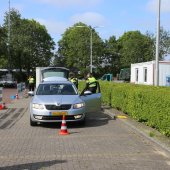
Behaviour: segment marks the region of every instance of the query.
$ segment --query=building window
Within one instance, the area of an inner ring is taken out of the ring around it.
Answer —
[[[145,66],[144,71],[144,82],[147,82],[147,68]]]
[[[139,71],[137,67],[135,70],[135,81],[138,82],[138,77]]]

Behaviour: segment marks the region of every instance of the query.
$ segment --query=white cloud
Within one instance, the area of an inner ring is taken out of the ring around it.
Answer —
[[[90,12],[85,12],[87,13],[77,14],[71,17],[71,21],[73,24],[78,22],[82,22],[87,24],[90,25],[94,26],[96,25],[100,26],[101,24],[102,26],[105,25],[106,21],[106,20],[103,15],[99,14],[100,13]]]
[[[7,2],[4,6],[5,7],[1,9],[0,12],[0,17],[1,15],[0,20],[0,24],[3,24],[4,22],[4,18],[6,11],[8,14],[9,10],[9,7]],[[24,6],[25,5],[19,4],[13,3],[15,4],[10,4],[10,9],[14,9],[13,8],[19,11],[20,14],[23,10]]]
[[[158,7],[158,0],[149,0],[149,2],[147,4],[147,9],[153,12],[156,12]],[[161,12],[170,12],[170,0],[161,0]]]
[[[48,20],[40,18],[38,18],[34,19],[40,23],[40,24],[45,25],[45,26],[52,37],[57,37],[64,33],[67,28],[78,22],[82,22],[88,25],[95,26],[104,26],[104,22],[105,24],[106,22],[105,18],[101,15],[97,13],[87,12],[89,13],[78,14],[71,17],[69,21],[61,22],[54,20]]]
[[[40,3],[45,3],[50,5],[54,5],[58,7],[63,7],[78,6],[83,6],[81,7],[87,6],[85,7],[89,6],[90,7],[98,4],[103,0],[33,0],[36,1]]]
[[[58,35],[63,34],[63,33],[67,27],[67,25],[63,22],[58,22],[50,20],[46,21],[48,20],[37,18],[36,20],[41,24],[46,26],[47,29],[50,34],[57,34]]]
[[[21,12],[23,11],[25,6],[23,5],[25,4],[15,4],[17,3],[13,4],[12,3],[11,8],[17,9],[20,13]]]

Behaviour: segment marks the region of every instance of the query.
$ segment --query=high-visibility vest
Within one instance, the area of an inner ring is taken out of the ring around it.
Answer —
[[[29,84],[34,83],[34,78],[30,77],[32,78],[29,78],[29,83],[31,83]]]
[[[73,84],[74,82],[74,84],[78,89],[78,79],[76,78],[69,78],[69,79]]]
[[[73,83],[77,83],[77,78],[72,78],[69,80]]]
[[[96,84],[97,80],[93,77],[89,77],[86,82],[87,84],[88,82],[89,87],[96,87]]]

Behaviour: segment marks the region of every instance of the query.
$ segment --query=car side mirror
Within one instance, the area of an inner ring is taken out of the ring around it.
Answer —
[[[34,96],[34,92],[33,91],[29,91],[28,94],[30,96]]]
[[[84,95],[91,95],[92,93],[92,92],[88,90],[84,92]]]

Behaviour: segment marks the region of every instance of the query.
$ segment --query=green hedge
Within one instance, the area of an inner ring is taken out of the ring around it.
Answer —
[[[137,85],[126,83],[117,83],[101,81],[100,83],[102,95],[102,103],[106,105],[109,105],[122,111],[138,121],[146,123],[149,126],[155,128],[161,132],[163,134],[169,137],[170,137],[170,88],[168,87],[157,87],[142,85]],[[79,83],[80,85],[80,90],[85,85],[83,81]]]

